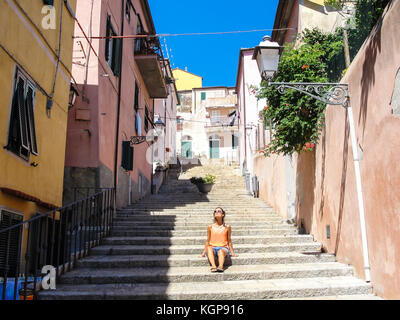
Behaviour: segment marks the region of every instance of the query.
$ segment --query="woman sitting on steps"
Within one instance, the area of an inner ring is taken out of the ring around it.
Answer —
[[[224,264],[227,254],[235,257],[239,256],[234,253],[231,238],[231,226],[224,223],[225,211],[219,207],[214,210],[214,219],[215,223],[208,226],[207,233],[207,239],[204,250],[201,256],[203,257],[207,254],[208,259],[211,265],[211,272],[224,272]],[[219,267],[216,266],[216,258],[218,257]]]

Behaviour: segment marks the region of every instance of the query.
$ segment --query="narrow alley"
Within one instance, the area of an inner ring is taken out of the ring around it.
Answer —
[[[218,161],[209,161],[207,165],[194,167],[181,175],[178,180],[170,179],[158,195],[150,196],[129,207],[118,210],[111,237],[106,238],[101,245],[92,249],[90,256],[79,261],[76,269],[61,277],[56,291],[42,291],[39,299],[186,299],[206,300],[213,299],[285,299],[289,298],[342,299],[374,299],[370,285],[354,277],[352,267],[335,262],[335,255],[321,253],[321,246],[309,235],[299,235],[295,226],[284,221],[269,207],[259,199],[255,199],[247,193],[239,168],[227,166]],[[212,224],[213,210],[220,205],[226,212],[226,222],[232,226],[232,242],[238,257],[232,257],[224,273],[211,273],[207,258],[200,257],[206,238],[207,225]],[[193,176],[207,173],[216,174],[217,181],[208,195],[201,194],[189,180]]]

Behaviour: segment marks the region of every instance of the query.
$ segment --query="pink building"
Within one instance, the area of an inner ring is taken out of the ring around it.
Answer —
[[[79,85],[80,95],[75,104],[69,111],[65,169],[64,178],[64,202],[71,202],[75,196],[82,197],[85,193],[78,188],[103,188],[117,186],[117,206],[123,206],[129,204],[151,192],[152,175],[152,145],[147,141],[134,145],[130,143],[131,137],[144,136],[153,128],[154,110],[155,99],[166,99],[169,94],[165,73],[166,65],[163,59],[158,38],[152,37],[124,40],[111,37],[127,35],[155,35],[155,29],[147,0],[96,0],[92,1],[78,0],[76,14],[81,26],[75,25],[75,33],[73,67],[73,75]],[[90,38],[90,43],[86,40],[86,36]],[[108,37],[99,39],[91,37]]]

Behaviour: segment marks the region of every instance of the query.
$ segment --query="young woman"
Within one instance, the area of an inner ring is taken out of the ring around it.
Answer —
[[[214,210],[214,224],[209,225],[207,231],[207,239],[204,250],[201,256],[203,257],[207,254],[208,259],[211,265],[211,272],[224,272],[224,264],[227,254],[235,257],[239,256],[234,253],[231,238],[231,229],[230,225],[226,225],[224,221],[225,215],[225,211],[219,207]],[[218,257],[219,267],[216,266],[216,258]]]

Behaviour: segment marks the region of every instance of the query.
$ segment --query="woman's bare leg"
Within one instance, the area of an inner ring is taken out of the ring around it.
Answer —
[[[222,249],[218,251],[218,258],[219,264],[218,268],[221,269],[223,269],[224,264],[226,256],[227,256],[227,254],[225,250]]]
[[[212,268],[216,268],[216,264],[214,254],[213,248],[210,245],[207,249],[207,256]]]

